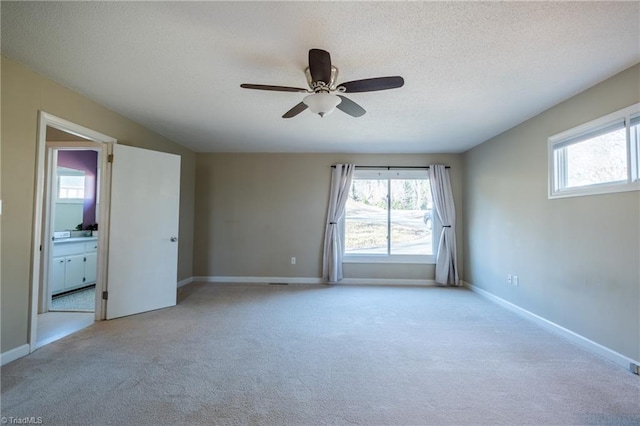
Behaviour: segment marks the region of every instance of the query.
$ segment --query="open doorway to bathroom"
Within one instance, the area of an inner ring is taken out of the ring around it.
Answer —
[[[86,327],[95,321],[99,216],[100,160],[101,150],[98,144],[82,137],[47,126],[46,133],[46,175],[44,204],[47,210],[43,218],[43,228],[48,230],[47,255],[44,261],[48,264],[46,276],[41,281],[39,294],[37,347],[39,347]]]
[[[99,152],[91,149],[72,149],[53,145],[49,150],[49,155],[53,156],[50,174],[51,190],[50,215],[51,227],[53,231],[53,249],[51,255],[48,292],[49,311],[95,312],[95,287],[97,275],[98,199],[98,158]]]

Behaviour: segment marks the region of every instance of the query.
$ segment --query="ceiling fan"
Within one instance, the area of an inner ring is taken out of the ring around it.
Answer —
[[[399,76],[380,77],[358,80],[337,84],[338,69],[332,65],[329,52],[321,49],[309,49],[309,66],[304,70],[310,89],[294,87],[253,84],[241,84],[241,88],[274,91],[311,93],[281,117],[286,118],[291,118],[299,114],[308,108],[313,112],[323,117],[337,108],[353,117],[360,117],[366,113],[362,107],[353,101],[338,93],[347,93],[366,92],[392,89],[402,87],[405,80]]]

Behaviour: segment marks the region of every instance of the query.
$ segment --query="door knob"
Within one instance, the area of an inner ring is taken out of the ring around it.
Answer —
[[[171,237],[171,242],[175,242],[179,239],[177,237]]]

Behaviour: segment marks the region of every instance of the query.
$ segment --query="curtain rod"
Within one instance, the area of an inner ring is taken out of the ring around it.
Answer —
[[[384,169],[388,170],[395,169],[422,169],[427,170],[431,168],[428,166],[359,166],[355,165],[356,169]],[[331,168],[335,168],[337,166],[333,165],[332,164]],[[446,169],[450,169],[450,166],[445,166]]]

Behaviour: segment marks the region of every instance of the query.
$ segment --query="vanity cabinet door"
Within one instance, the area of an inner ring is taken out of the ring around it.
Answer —
[[[51,293],[55,295],[56,294],[64,290],[65,283],[65,279],[66,257],[54,257],[52,264],[52,270]]]
[[[76,287],[82,286],[85,281],[85,258],[84,253],[80,255],[68,256],[66,258],[65,285],[65,289],[70,289]]]
[[[85,284],[90,284],[96,282],[97,272],[97,252],[91,253],[86,253],[85,258],[86,258],[85,265]]]

